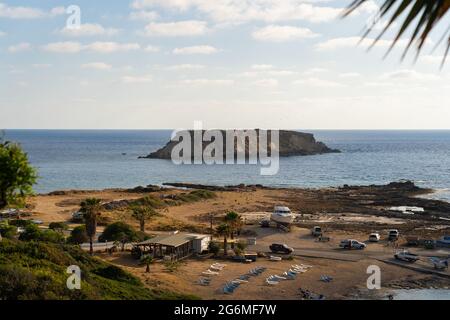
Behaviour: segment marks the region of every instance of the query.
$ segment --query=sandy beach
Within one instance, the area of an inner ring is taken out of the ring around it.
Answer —
[[[385,298],[390,289],[407,288],[450,287],[450,275],[447,270],[446,276],[433,274],[431,265],[421,261],[416,265],[423,270],[413,270],[394,261],[393,254],[397,248],[391,247],[385,239],[388,230],[394,228],[401,231],[399,246],[405,246],[408,234],[435,239],[450,232],[450,222],[439,219],[449,213],[445,211],[439,213],[447,204],[421,198],[417,200],[415,195],[430,192],[423,190],[410,190],[408,185],[378,187],[349,187],[338,189],[275,189],[260,187],[244,187],[215,192],[216,198],[166,207],[160,210],[161,216],[148,223],[145,230],[150,234],[176,230],[210,233],[210,213],[214,216],[213,223],[217,224],[226,212],[235,211],[242,215],[246,224],[240,236],[243,241],[252,236],[257,239],[256,245],[249,246],[246,250],[250,252],[268,252],[271,243],[286,243],[294,249],[293,259],[273,262],[261,257],[256,263],[250,265],[228,261],[190,257],[177,264],[176,270],[168,270],[163,263],[153,264],[151,273],[147,274],[144,268],[126,252],[117,252],[113,254],[99,254],[98,257],[121,267],[142,279],[146,285],[196,295],[203,299],[300,299],[300,289],[323,295],[330,299],[340,299],[372,297]],[[149,195],[161,198],[188,192],[184,189],[171,188],[149,193],[135,192],[131,190],[117,189],[98,191],[68,191],[36,196],[28,201],[33,218],[44,221],[44,226],[56,221],[70,222],[72,213],[78,210],[80,201],[88,197],[102,198],[103,203],[119,203],[124,200],[133,200]],[[296,224],[288,234],[275,228],[259,228],[258,221],[270,215],[274,205],[287,205],[298,214]],[[223,294],[222,289],[226,282],[245,274],[257,265],[268,269],[260,276],[253,278],[237,290],[232,296]],[[294,280],[281,282],[278,286],[270,287],[264,282],[269,275],[280,275],[296,264],[312,265],[311,269]],[[424,207],[431,206],[435,210],[426,216],[406,216],[387,210],[388,206],[397,204],[412,205],[419,201]],[[119,205],[110,210],[104,210],[102,217],[107,222],[124,221],[138,228],[138,223],[132,219],[128,209]],[[382,290],[369,292],[366,288],[367,268],[372,265],[380,266],[382,273]],[[227,267],[219,275],[212,277],[211,286],[202,286],[197,283],[203,272],[214,262],[226,263]],[[342,239],[356,239],[369,244],[365,251],[350,251],[337,248]],[[316,225],[321,226],[327,236],[331,238],[329,242],[318,242],[311,234],[310,229]],[[382,240],[378,243],[368,243],[368,235],[376,231],[381,234]],[[446,253],[415,248],[413,250],[425,256]],[[320,281],[322,274],[334,279],[329,283]],[[97,231],[102,232],[103,226]]]

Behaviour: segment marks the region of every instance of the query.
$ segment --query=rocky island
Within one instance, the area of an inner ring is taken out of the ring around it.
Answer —
[[[329,153],[338,153],[341,151],[330,148],[322,142],[316,141],[313,134],[294,131],[289,131],[281,130],[279,133],[279,155],[282,157],[315,155]],[[158,150],[140,158],[153,159],[164,159],[168,160],[171,159],[172,150],[180,142],[176,141],[169,141],[164,147]],[[206,141],[208,142],[203,142],[203,151],[212,142]],[[190,129],[189,133],[192,140],[194,136],[194,131]],[[225,138],[226,135],[226,131],[222,130],[222,133]],[[246,149],[248,152],[248,142],[246,145]],[[235,153],[237,149],[235,145]],[[224,155],[225,153],[225,146],[224,148]]]

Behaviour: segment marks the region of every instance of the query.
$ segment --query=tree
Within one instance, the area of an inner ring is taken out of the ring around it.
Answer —
[[[107,226],[104,230],[103,234],[99,237],[99,241],[103,242],[108,241],[116,241],[122,243],[122,250],[124,250],[124,245],[129,242],[140,240],[140,238],[136,231],[133,228],[133,227],[123,222],[117,222]]]
[[[68,229],[68,225],[66,223],[62,222],[51,222],[49,225],[49,229],[54,230],[60,233],[64,233],[62,232]]]
[[[231,211],[225,216],[225,221],[230,227],[230,235],[232,240],[234,240],[235,233],[239,233],[241,228],[242,228],[243,222],[242,218],[238,213]],[[234,243],[232,243],[232,247],[234,250]]]
[[[403,57],[405,57],[413,43],[416,43],[417,51],[418,56],[430,33],[438,24],[450,9],[450,0],[423,0],[419,1],[403,0],[385,0],[380,8],[379,17],[384,18],[391,14],[385,27],[375,40],[374,44],[385,34],[387,30],[394,26],[402,16],[406,17],[400,25],[400,29],[395,37],[391,47],[391,50],[404,34],[408,28],[412,26],[414,30],[411,36],[408,44],[404,52]],[[366,3],[369,0],[353,0],[343,15],[347,16]],[[448,34],[446,51],[444,57],[443,64],[450,48],[450,29],[444,27],[446,31],[439,42],[442,42]],[[373,26],[366,29],[364,37],[368,36],[372,32]]]
[[[86,231],[86,227],[85,225],[81,225],[74,228],[71,232],[71,234],[69,238],[68,237],[68,242],[74,244],[81,244],[86,242],[90,239],[89,238]]]
[[[90,254],[93,255],[93,241],[96,234],[98,216],[100,215],[101,209],[101,200],[94,198],[90,198],[83,201],[80,206],[80,210],[84,215],[85,224],[86,228],[86,232],[89,239],[90,247]]]
[[[32,193],[32,186],[35,184],[37,177],[36,171],[29,163],[27,155],[18,144],[4,141],[0,137],[0,210],[11,204],[18,205],[23,205],[26,197]]]
[[[227,256],[228,254],[228,236],[230,235],[231,231],[231,229],[229,225],[225,223],[221,223],[217,228],[216,231],[219,236],[223,236],[224,240],[224,245],[223,243],[224,249],[224,255]]]
[[[154,258],[150,255],[143,255],[140,260],[141,262],[142,263],[146,265],[146,273],[150,273],[150,265],[154,263]]]
[[[147,220],[149,220],[158,215],[158,214],[154,209],[149,206],[141,205],[137,206],[133,206],[132,209],[132,214],[133,218],[139,221],[140,226],[140,230],[141,232],[145,232],[145,224]]]

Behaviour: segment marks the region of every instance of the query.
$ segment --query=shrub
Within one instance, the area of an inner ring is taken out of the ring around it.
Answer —
[[[19,227],[25,228],[30,225],[34,225],[32,221],[28,220],[24,220],[19,219],[15,220],[11,220],[10,219],[9,224],[14,226]]]
[[[68,243],[75,244],[79,244],[86,243],[89,239],[86,232],[86,228],[85,225],[80,226],[76,227],[71,231],[71,234],[69,238],[67,239]]]
[[[102,242],[110,241],[129,242],[136,241],[140,240],[138,233],[133,229],[133,227],[123,222],[117,222],[107,226],[104,230],[103,234],[99,237],[99,241]]]
[[[61,232],[68,229],[68,225],[66,223],[62,222],[53,222],[49,224],[49,229],[54,230],[60,232]]]
[[[5,238],[11,239],[15,237],[17,234],[17,227],[12,225],[10,225],[6,222],[2,223],[0,223],[0,235]]]
[[[25,228],[25,232],[20,235],[19,240],[24,241],[38,241],[56,243],[63,243],[65,239],[64,240],[64,236],[59,233],[52,230],[41,230],[35,225],[30,225]]]
[[[211,241],[208,246],[208,248],[209,252],[215,254],[213,255],[218,255],[218,252],[219,254],[221,248],[220,247],[216,242]]]

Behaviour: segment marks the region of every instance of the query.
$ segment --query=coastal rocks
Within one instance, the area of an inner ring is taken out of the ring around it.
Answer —
[[[330,148],[323,143],[315,140],[313,134],[305,133],[294,131],[279,131],[279,155],[282,157],[297,156],[301,156],[340,152],[339,150],[335,150]],[[171,159],[172,149],[180,142],[176,141],[170,141],[162,148],[146,156],[145,156],[139,158],[156,159],[164,159],[168,160]],[[227,131],[221,131],[224,138],[225,138],[224,145],[224,156],[226,153],[226,136]],[[204,151],[211,142],[204,141],[202,145]],[[194,131],[190,129],[189,134],[193,141]],[[247,155],[248,153],[249,147],[247,141],[245,147]],[[237,151],[237,146],[234,145],[235,155]],[[258,139],[258,148],[260,147]],[[270,134],[268,134],[269,138]]]
[[[254,191],[258,189],[265,189],[266,187],[256,184],[258,185],[247,185],[243,184],[232,186],[217,186],[197,184],[187,183],[164,183],[163,185],[165,186],[177,188],[189,189],[193,189],[213,191]]]
[[[163,190],[164,189],[159,186],[155,185],[147,185],[146,187],[140,186],[131,189],[127,189],[126,192],[133,193],[150,193],[159,192]]]

